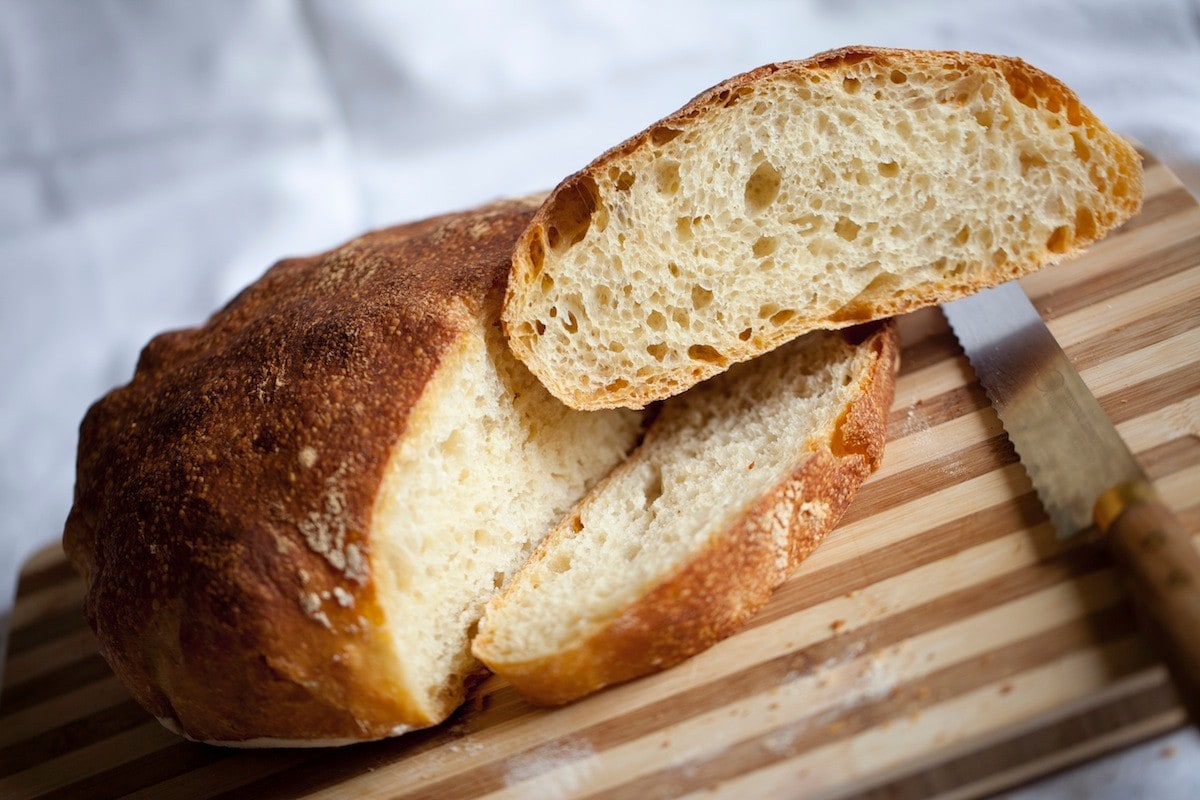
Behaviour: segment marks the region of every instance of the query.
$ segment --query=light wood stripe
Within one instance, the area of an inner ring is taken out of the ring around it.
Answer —
[[[473,702],[443,727],[385,742],[336,751],[259,753],[215,749],[180,741],[138,709],[101,660],[81,616],[79,586],[59,553],[45,551],[30,561],[22,580],[0,707],[0,796],[293,797],[528,797],[540,793],[598,797],[699,795],[715,782],[733,796],[774,796],[777,792],[898,798],[977,796],[1182,723],[1174,695],[1142,645],[1103,552],[1056,538],[1001,427],[937,309],[922,309],[900,319],[903,353],[883,467],[866,483],[841,524],[741,633],[666,673],[617,687],[560,710],[534,710],[497,678],[484,683]],[[1144,212],[1078,260],[1022,278],[1022,284],[1169,504],[1193,527],[1200,523],[1200,210],[1167,168],[1148,158]]]

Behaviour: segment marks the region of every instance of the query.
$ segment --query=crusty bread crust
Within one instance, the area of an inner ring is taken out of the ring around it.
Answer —
[[[705,548],[597,631],[563,651],[521,662],[507,661],[492,648],[486,623],[475,641],[474,654],[533,703],[544,705],[563,704],[607,686],[665,669],[705,649],[738,630],[769,598],[774,589],[813,551],[842,516],[863,481],[878,467],[884,447],[888,412],[892,403],[900,340],[894,323],[889,320],[847,330],[844,335],[876,353],[873,369],[862,378],[860,395],[851,405],[826,446],[801,458],[788,476],[765,493],[722,533],[713,537]],[[778,526],[786,525],[786,536],[779,536]],[[786,553],[780,553],[780,541],[786,542]],[[503,603],[503,593],[492,602]],[[560,527],[571,525],[570,516]]]
[[[563,402],[578,409],[637,408],[678,393],[736,363],[767,352],[809,330],[839,328],[896,315],[961,297],[1078,255],[1140,209],[1143,192],[1140,157],[1131,145],[1112,134],[1069,88],[1058,80],[1017,58],[966,52],[921,51],[855,46],[823,52],[808,59],[769,64],[724,81],[701,93],[678,110],[610,149],[554,188],[514,248],[512,274],[507,290],[502,318],[512,351]],[[955,275],[909,288],[902,293],[860,298],[829,316],[800,313],[782,324],[757,330],[746,340],[724,342],[720,362],[666,367],[647,375],[625,375],[608,386],[586,388],[564,371],[549,368],[534,349],[529,329],[535,322],[523,315],[548,257],[544,242],[553,240],[559,227],[579,227],[594,205],[594,189],[601,177],[636,151],[652,148],[657,137],[678,135],[692,127],[704,125],[707,115],[737,102],[759,82],[817,74],[839,74],[868,59],[885,66],[996,70],[1003,74],[1015,98],[1024,103],[1038,103],[1061,112],[1064,118],[1098,133],[1093,146],[1104,149],[1120,176],[1120,194],[1109,187],[1110,208],[1097,216],[1089,230],[1079,231],[1055,247],[1042,246],[1029,261],[1009,261],[970,279]]]
[[[372,516],[383,471],[422,394],[481,313],[493,313],[506,279],[512,244],[531,216],[537,202],[511,201],[370,233],[324,255],[281,261],[199,328],[159,335],[145,347],[131,383],[109,393],[89,410],[81,426],[74,505],[65,526],[64,547],[87,584],[85,611],[104,657],[142,706],[192,739],[220,742],[267,740],[359,740],[383,737],[440,721],[439,712],[415,706],[403,691],[376,592]]]

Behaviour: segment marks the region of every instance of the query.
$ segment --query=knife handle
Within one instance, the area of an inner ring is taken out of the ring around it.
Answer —
[[[1182,524],[1145,481],[1135,481],[1116,486],[1104,493],[1096,505],[1095,515],[1098,527],[1107,535],[1115,560],[1130,581],[1134,599],[1148,618],[1181,699],[1195,723],[1200,725],[1200,555]]]

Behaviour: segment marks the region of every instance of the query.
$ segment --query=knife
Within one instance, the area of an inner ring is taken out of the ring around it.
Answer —
[[[1108,543],[1114,564],[1121,573],[1193,721],[1200,724],[1200,556],[1178,518],[1161,502],[1136,460],[1017,282],[1013,281],[943,305],[942,310],[999,417],[1060,538],[1098,532]]]

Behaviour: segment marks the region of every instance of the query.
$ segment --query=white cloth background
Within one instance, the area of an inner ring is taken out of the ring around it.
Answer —
[[[1200,194],[1200,0],[887,2],[868,0],[638,2],[634,0],[404,3],[363,0],[0,0],[0,489],[0,616],[8,611],[15,573],[28,553],[58,538],[71,498],[76,427],[90,401],[130,376],[140,347],[157,331],[197,323],[281,256],[321,250],[374,227],[549,187],[594,156],[723,78],[769,61],[801,57],[845,43],[967,49],[1015,54],[1065,80],[1109,125],[1148,144]]]

